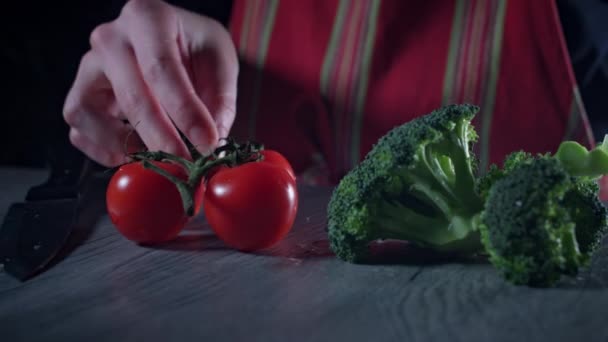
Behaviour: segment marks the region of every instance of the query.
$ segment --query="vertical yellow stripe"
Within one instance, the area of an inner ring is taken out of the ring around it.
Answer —
[[[270,4],[267,15],[263,17],[265,20],[260,44],[258,54],[257,62],[259,66],[263,66],[266,58],[267,53],[271,35],[275,20],[276,13],[279,1],[280,0],[269,0]]]
[[[253,5],[260,2],[254,1],[247,1],[246,5],[244,23],[241,31],[240,42],[239,46],[241,54],[245,54],[247,49],[251,22],[254,10]],[[257,10],[261,6],[256,6],[255,10]]]
[[[580,138],[577,133],[581,127],[584,131],[586,136],[584,137],[590,142],[595,142],[595,138],[593,134],[593,130],[589,126],[584,110],[583,101],[578,85],[574,85],[572,89],[572,100],[570,104],[570,112],[562,140],[575,140]]]
[[[483,117],[480,137],[481,143],[480,170],[482,173],[487,167],[489,162],[490,134],[494,109],[496,92],[500,63],[501,51],[503,39],[504,23],[505,13],[506,15],[507,0],[500,0],[498,4],[498,8],[496,13],[494,29],[493,30],[494,34],[491,41],[492,45],[490,60],[490,70],[488,80],[486,97],[483,100]]]
[[[464,76],[466,77],[463,101],[468,102],[478,101],[478,99],[473,98],[476,90],[479,85],[477,83],[478,77],[478,73],[485,71],[484,65],[481,65],[479,58],[482,45],[481,38],[483,31],[483,26],[487,16],[485,5],[487,4],[486,0],[478,0],[474,9],[473,22],[473,26],[471,36],[471,42],[469,46],[469,58],[467,62],[467,68],[468,74]]]
[[[334,93],[334,114],[336,122],[336,128],[338,140],[336,144],[336,154],[339,160],[338,165],[347,168],[349,158],[346,147],[347,143],[347,138],[346,131],[348,130],[347,123],[341,120],[345,117],[346,106],[349,102],[347,96],[349,87],[348,80],[352,72],[357,72],[353,68],[352,62],[354,53],[354,49],[358,30],[357,27],[360,23],[360,19],[362,10],[362,1],[355,1],[353,10],[345,28],[346,37],[343,36],[344,42],[342,46],[342,52],[341,59],[337,64],[339,69],[334,83],[332,84]],[[346,113],[347,116],[352,113]]]
[[[466,0],[464,11],[461,44],[460,50],[457,56],[456,63],[456,73],[454,77],[453,94],[452,100],[456,103],[461,103],[464,96],[464,85],[466,81],[467,63],[469,57],[473,27],[474,6],[475,2],[472,0]]]
[[[265,63],[271,35],[273,28],[279,1],[280,0],[267,0],[271,2],[268,9],[267,8],[268,13],[264,13],[263,19],[265,20],[261,35],[260,43],[257,51],[255,77],[253,88],[253,95],[249,114],[248,133],[250,139],[255,139],[256,123],[256,118],[260,100],[263,76],[263,67]]]
[[[356,96],[356,102],[354,111],[351,144],[351,167],[355,166],[359,161],[360,157],[361,139],[361,130],[366,97],[368,88],[369,76],[377,26],[380,4],[380,0],[373,0],[371,7],[369,17],[370,23],[368,31],[367,31],[363,48],[364,52],[363,59],[360,71],[361,76],[359,80]]]
[[[337,47],[341,37],[347,10],[351,0],[341,0],[337,12],[331,35],[329,43],[322,67],[320,88],[323,95],[327,95],[329,91],[330,74],[335,63]]]
[[[580,122],[580,114],[578,110],[577,96],[578,90],[575,86],[573,95],[572,100],[570,104],[570,114],[568,117],[568,122],[566,125],[566,129],[564,132],[564,136],[561,140],[570,140],[574,137],[574,133],[578,127],[578,123]]]
[[[348,80],[352,66],[352,61],[354,53],[355,39],[357,35],[357,31],[355,27],[360,21],[362,5],[362,1],[356,1],[349,27],[347,27],[347,36],[345,41],[343,58],[340,62],[340,67],[337,80],[335,85],[336,91],[336,104],[340,110],[343,109],[343,105],[345,105]]]
[[[461,53],[462,47],[463,23],[464,11],[464,0],[456,0],[454,15],[451,34],[448,53],[446,71],[444,80],[443,95],[443,99],[442,101],[443,105],[451,104],[454,100],[453,92],[455,84],[456,67],[457,57]]]

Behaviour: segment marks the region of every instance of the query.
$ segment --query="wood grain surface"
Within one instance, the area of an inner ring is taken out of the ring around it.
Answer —
[[[413,253],[408,262],[377,265],[354,265],[338,261],[328,248],[325,232],[325,211],[331,188],[300,187],[300,207],[296,224],[290,235],[275,248],[255,254],[238,253],[225,247],[209,230],[202,217],[193,222],[177,241],[153,248],[135,245],[119,235],[103,212],[103,189],[94,191],[80,224],[62,258],[50,270],[27,282],[21,283],[0,272],[0,341],[453,341],[608,341],[606,318],[608,311],[608,249],[602,249],[590,267],[575,279],[567,279],[556,289],[538,289],[513,286],[505,283],[484,260],[473,262],[437,262]],[[0,214],[4,214],[11,201],[21,200],[28,187],[44,179],[42,173],[0,169]]]

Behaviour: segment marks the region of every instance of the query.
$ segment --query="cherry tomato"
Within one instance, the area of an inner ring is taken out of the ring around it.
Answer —
[[[272,156],[255,162],[250,162],[233,167],[222,166],[218,168],[208,180],[203,202],[203,208],[208,223],[219,238],[230,247],[243,251],[252,251],[270,247],[285,237],[291,229],[297,212],[298,204],[298,197],[296,183],[291,167],[281,154],[264,149],[265,155]]]
[[[144,168],[142,164],[138,162],[122,165],[111,178],[106,193],[106,204],[109,216],[111,220],[119,232],[128,239],[141,244],[153,244],[171,240],[178,235],[189,219],[184,210],[182,200],[174,183],[152,170]],[[176,164],[159,162],[151,162],[182,180],[187,180],[186,170]],[[199,213],[204,191],[201,186],[195,193],[195,213]]]
[[[263,150],[259,152],[263,157],[263,161],[274,164],[286,170],[295,181],[296,178],[295,173],[291,165],[288,161],[283,155],[278,152],[274,150]],[[214,168],[207,173],[206,179],[210,178],[221,168]]]
[[[261,153],[264,161],[269,162],[278,166],[284,169],[289,173],[292,178],[296,179],[295,173],[291,165],[288,161],[283,155],[278,152],[274,150],[263,150],[259,153]]]

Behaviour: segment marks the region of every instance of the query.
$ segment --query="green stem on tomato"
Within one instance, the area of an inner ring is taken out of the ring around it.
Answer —
[[[184,210],[188,216],[192,216],[194,212],[194,202],[193,198],[194,188],[190,184],[185,182],[177,177],[162,169],[147,160],[142,161],[144,168],[150,169],[161,175],[165,177],[169,180],[174,183],[179,193],[183,203]]]
[[[131,158],[138,160],[147,160],[160,161],[167,160],[175,162],[182,166],[189,171],[194,167],[194,163],[184,158],[162,151],[144,151],[142,152],[136,152],[131,154]]]
[[[184,142],[193,159],[198,160],[199,158],[203,158],[203,156],[198,150],[194,144],[188,139],[186,135],[184,135],[180,130],[180,136]]]
[[[225,165],[229,167],[234,167],[249,162],[256,162],[262,160],[264,156],[259,152],[264,149],[264,145],[253,142],[247,142],[243,144],[239,144],[232,138],[225,138],[227,143],[215,149],[211,154],[207,155],[197,154],[193,162],[163,151],[151,151],[135,152],[130,155],[132,159],[142,161],[144,167],[157,173],[174,183],[179,192],[182,199],[184,210],[188,216],[192,216],[194,212],[194,198],[196,190],[201,181],[208,173],[212,169],[221,165]],[[187,182],[173,175],[150,162],[152,161],[166,161],[173,162],[183,167],[186,171],[188,176]]]
[[[201,166],[194,168],[190,174],[189,173],[189,178],[188,183],[193,186],[194,184],[198,184],[205,175],[213,168],[222,165],[230,165],[231,163],[230,158],[218,158],[213,160],[209,160]]]

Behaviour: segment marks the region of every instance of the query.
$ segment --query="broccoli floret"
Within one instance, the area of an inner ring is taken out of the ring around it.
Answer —
[[[495,182],[503,177],[517,166],[523,163],[532,161],[534,157],[531,153],[523,151],[517,151],[512,153],[511,153],[505,157],[502,168],[495,164],[490,165],[485,175],[480,177],[477,181],[476,190],[482,199],[486,199],[492,186]]]
[[[572,218],[576,223],[576,236],[580,251],[587,255],[591,255],[599,246],[608,229],[608,210],[599,199],[599,184],[594,180],[581,177],[576,177],[575,189],[566,194],[565,200],[572,209],[571,214]]]
[[[477,135],[471,123],[479,108],[472,105],[465,104],[446,106],[394,128],[378,140],[364,159],[343,178],[334,190],[328,206],[328,234],[332,249],[339,258],[352,262],[369,262],[369,243],[376,240],[389,239],[405,240],[423,247],[446,253],[473,253],[482,250],[477,223],[483,204],[475,189],[476,161],[471,151],[473,143],[477,141]]]
[[[532,158],[523,158],[495,181],[488,191],[484,212],[482,213],[480,227],[482,240],[491,262],[507,280],[515,284],[544,287],[553,285],[564,275],[574,276],[582,266],[586,265],[607,228],[607,211],[597,196],[598,188],[593,179],[572,175],[561,160],[548,155],[540,155]]]

